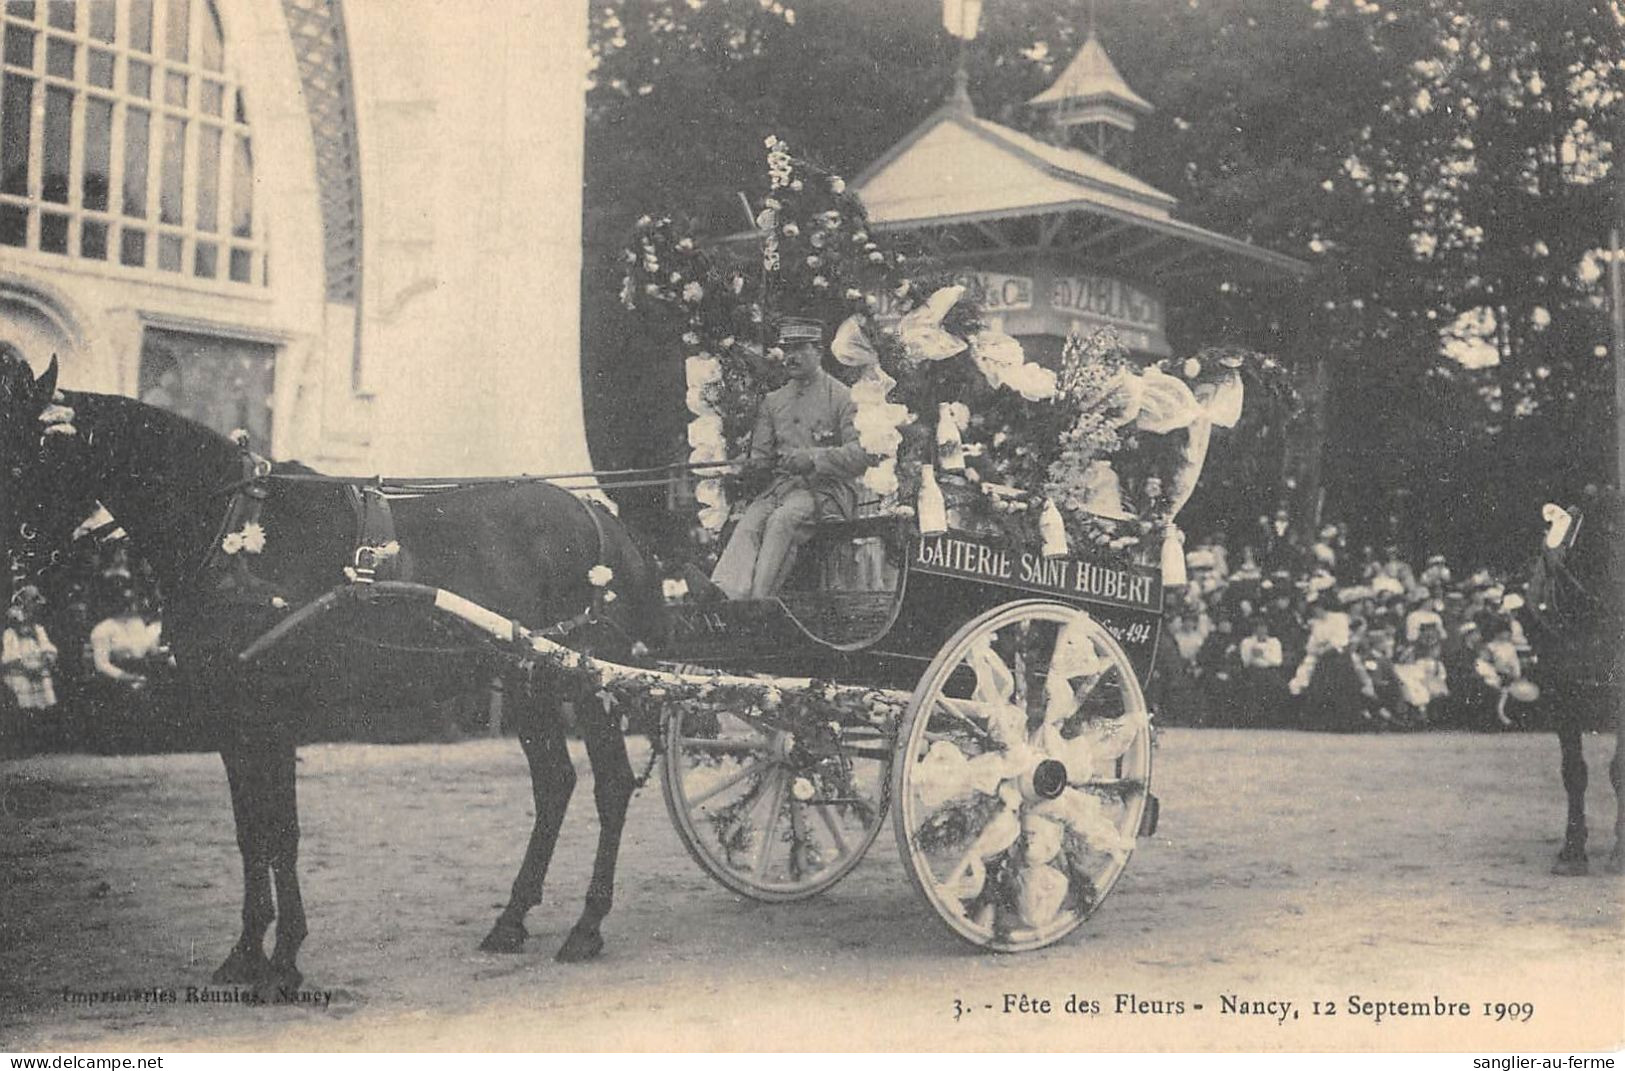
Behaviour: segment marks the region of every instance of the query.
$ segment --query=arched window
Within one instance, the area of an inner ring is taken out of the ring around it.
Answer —
[[[106,263],[163,277],[167,273],[226,283],[265,283],[264,231],[253,205],[253,146],[241,89],[228,68],[219,13],[211,0],[5,0],[3,12],[3,82],[0,86],[0,244]]]

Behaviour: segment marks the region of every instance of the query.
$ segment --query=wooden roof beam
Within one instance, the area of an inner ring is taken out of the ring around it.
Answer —
[[[991,221],[975,221],[972,225],[975,230],[989,240],[1000,250],[1007,250],[1011,244],[1009,240]]]
[[[1064,213],[1057,213],[1043,219],[1040,228],[1037,244],[1038,249],[1042,250],[1050,247],[1059,233],[1069,221],[1069,216]]]
[[[1122,221],[1104,227],[1088,237],[1070,247],[1072,251],[1085,252],[1137,226],[1136,223]]]
[[[1104,259],[1106,264],[1113,265],[1119,264],[1159,245],[1173,240],[1169,236],[1161,234],[1153,234]]]
[[[1148,265],[1145,270],[1147,274],[1155,276],[1170,266],[1205,252],[1202,247],[1194,245],[1186,245],[1185,247],[1171,255]]]

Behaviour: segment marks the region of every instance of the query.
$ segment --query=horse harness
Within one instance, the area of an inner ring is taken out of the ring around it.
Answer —
[[[198,569],[198,578],[207,589],[236,588],[254,584],[243,553],[227,549],[227,537],[258,524],[274,480],[340,484],[355,519],[355,547],[345,574],[351,583],[368,584],[380,579],[410,580],[409,566],[403,565],[390,502],[392,498],[412,498],[466,487],[466,481],[410,483],[394,483],[375,477],[367,480],[309,474],[274,474],[272,462],[244,446],[241,451],[242,475],[215,492],[231,496],[214,539]],[[596,593],[589,605],[575,615],[552,624],[537,634],[560,640],[582,628],[607,621],[601,617],[602,595]],[[571,493],[593,527],[595,539],[594,562],[602,562],[606,544],[605,528],[594,503],[579,494]]]

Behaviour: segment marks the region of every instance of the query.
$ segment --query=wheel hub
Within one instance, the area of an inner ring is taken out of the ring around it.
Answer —
[[[1022,777],[1021,789],[1024,797],[1031,801],[1052,800],[1058,798],[1067,787],[1068,779],[1067,769],[1061,761],[1054,759],[1043,759],[1030,772]]]

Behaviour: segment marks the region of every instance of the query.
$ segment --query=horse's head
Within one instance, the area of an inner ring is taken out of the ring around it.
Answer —
[[[56,388],[58,368],[55,356],[47,369],[36,377],[27,361],[13,348],[0,352],[0,484],[5,488],[0,497],[0,534],[12,581],[31,580],[49,565],[52,553],[65,547],[74,528],[89,510],[93,496],[72,477],[72,458],[81,447],[72,409]]]

